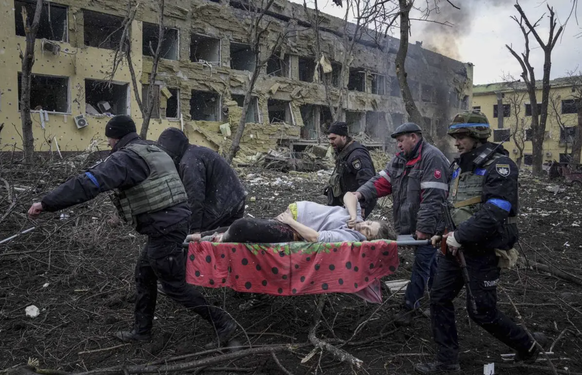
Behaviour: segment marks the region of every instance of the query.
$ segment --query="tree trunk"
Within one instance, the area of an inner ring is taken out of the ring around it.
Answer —
[[[21,89],[20,106],[22,127],[23,143],[23,149],[26,162],[32,162],[34,155],[34,139],[31,115],[31,88],[32,70],[35,60],[35,45],[37,32],[43,7],[43,0],[37,0],[32,24],[29,24],[29,18],[25,8],[23,8],[26,44],[24,53],[21,52],[20,56],[22,64],[21,83]]]
[[[257,48],[255,54],[255,59],[256,63],[244,100],[243,104],[243,108],[240,120],[238,126],[237,131],[233,139],[232,144],[226,159],[231,165],[233,160],[240,148],[240,142],[242,138],[244,132],[246,121],[246,116],[248,109],[252,96],[252,92],[257,79],[259,75],[262,64],[260,64],[260,53]]]
[[[147,94],[148,101],[146,106],[144,106],[142,115],[143,119],[142,126],[140,132],[140,137],[143,139],[147,139],[147,135],[150,121],[154,106],[160,104],[154,102],[154,95],[156,87],[155,83],[158,69],[161,52],[161,50],[165,32],[164,27],[164,16],[165,0],[159,0],[159,24],[158,41],[153,60],[152,70],[150,74],[149,84]],[[128,49],[128,54],[132,53]]]
[[[433,140],[430,132],[430,128],[426,126],[422,117],[415,103],[407,82],[407,74],[405,68],[405,63],[407,55],[409,35],[409,22],[410,24],[409,14],[412,4],[408,4],[406,0],[399,0],[400,12],[400,39],[399,48],[395,59],[396,67],[396,72],[398,79],[401,93],[405,107],[411,121],[419,125],[423,130],[423,136],[428,142],[433,143]]]
[[[574,131],[574,138],[572,148],[572,163],[576,165],[581,163],[582,139],[582,99],[576,99],[577,109],[577,125]]]

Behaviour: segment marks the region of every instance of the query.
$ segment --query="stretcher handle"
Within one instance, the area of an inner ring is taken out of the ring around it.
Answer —
[[[431,243],[430,239],[425,239],[427,240],[407,240],[395,241],[398,246],[416,246],[427,245]],[[189,246],[189,242],[183,242],[182,247],[184,248],[188,248]]]

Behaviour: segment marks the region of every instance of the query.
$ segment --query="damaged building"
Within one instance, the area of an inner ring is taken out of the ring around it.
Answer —
[[[264,61],[252,93],[241,148],[243,156],[266,151],[281,145],[298,149],[324,141],[326,128],[332,120],[329,97],[344,108],[339,118],[348,122],[352,133],[370,147],[386,147],[391,130],[408,118],[401,96],[394,63],[399,41],[389,36],[374,41],[366,32],[357,42],[347,59],[346,35],[350,30],[341,19],[321,14],[318,34],[310,22],[316,13],[298,4],[276,0],[265,16],[269,26],[261,43],[259,62],[252,50],[248,32],[250,19],[247,4],[244,0],[167,0],[164,16],[164,37],[153,99],[154,105],[148,138],[155,139],[167,127],[182,128],[193,143],[224,150],[228,148],[241,118],[243,101],[255,66]],[[31,102],[35,148],[41,151],[77,151],[85,149],[95,140],[104,138],[104,126],[111,115],[131,114],[139,128],[142,118],[135,96],[136,91],[146,102],[148,86],[159,29],[158,6],[154,0],[140,2],[130,28],[131,35],[130,52],[137,81],[134,86],[126,59],[111,76],[114,58],[129,9],[127,1],[101,0],[57,0],[45,2],[37,36],[36,61],[33,67]],[[416,103],[435,139],[446,133],[447,122],[456,111],[467,108],[472,99],[472,65],[459,62],[425,49],[418,43],[410,45],[407,60],[408,81]],[[19,107],[21,64],[19,53],[25,46],[24,14],[33,15],[36,0],[6,0],[5,11],[1,13],[0,68],[3,78],[0,84],[0,123],[5,123],[0,139],[0,151],[19,149],[22,143]],[[338,95],[343,71],[347,89],[344,94]],[[275,40],[282,35],[284,41],[274,50]],[[320,47],[323,56],[317,56],[315,45]],[[350,66],[341,69],[346,60]]]

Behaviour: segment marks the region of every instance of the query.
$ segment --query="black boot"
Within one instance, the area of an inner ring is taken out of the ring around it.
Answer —
[[[130,331],[119,331],[115,333],[114,334],[115,337],[120,340],[124,342],[141,342],[150,341],[151,339],[151,333],[138,333],[134,330]]]
[[[415,372],[422,374],[444,374],[459,373],[461,372],[460,365],[457,363],[448,364],[441,362],[435,361],[437,362],[425,363],[420,363],[415,366]]]
[[[232,319],[226,313],[221,310],[215,309],[212,314],[212,322],[215,329],[215,336],[214,340],[209,343],[204,347],[207,349],[211,349],[213,348],[227,346],[230,338],[236,330],[237,326],[236,322]]]
[[[534,363],[538,357],[540,352],[539,346],[543,347],[547,344],[548,340],[544,334],[540,332],[534,332],[532,335],[537,344],[533,343],[532,344],[528,351],[517,352],[514,358],[514,362],[519,362]]]

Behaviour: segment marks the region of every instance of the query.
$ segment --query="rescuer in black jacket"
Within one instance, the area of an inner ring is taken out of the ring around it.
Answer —
[[[328,130],[328,139],[335,152],[335,167],[324,194],[328,197],[327,206],[343,206],[343,198],[346,192],[353,192],[363,185],[376,174],[372,160],[367,149],[348,135],[348,125],[344,122],[334,122]],[[364,212],[364,219],[368,216],[374,208],[376,203],[376,199],[370,199],[369,201],[362,202],[361,206]]]
[[[70,179],[46,195],[41,202],[34,203],[27,213],[32,217],[36,217],[43,211],[57,211],[92,199],[102,192],[115,191],[113,199],[121,217],[134,225],[138,232],[149,236],[136,265],[135,276],[137,293],[135,311],[135,321],[133,330],[116,332],[115,336],[122,341],[130,342],[150,340],[157,295],[156,280],[160,281],[169,297],[200,315],[214,326],[219,343],[225,343],[237,326],[225,312],[209,304],[196,288],[185,281],[185,267],[182,244],[188,233],[189,210],[186,193],[170,157],[158,147],[140,139],[133,121],[129,116],[121,115],[112,118],[107,124],[105,133],[113,152],[106,160],[84,173]]]
[[[436,362],[416,364],[416,371],[423,374],[437,374],[461,371],[459,364],[459,347],[455,319],[455,309],[453,302],[465,283],[462,273],[460,257],[457,253],[461,252],[465,259],[468,276],[467,311],[472,320],[492,335],[516,351],[515,361],[534,361],[538,354],[538,347],[526,331],[497,309],[497,299],[496,288],[499,282],[500,272],[498,256],[505,257],[512,249],[518,238],[517,224],[518,202],[518,169],[501,145],[486,142],[491,133],[487,118],[478,111],[458,113],[450,126],[448,134],[455,138],[455,144],[461,155],[452,165],[448,199],[450,216],[457,229],[447,228],[450,232],[446,235],[447,253],[438,259],[436,277],[433,283],[430,297],[432,329],[437,348]],[[535,332],[532,337],[541,345],[546,341],[545,335]]]
[[[230,226],[235,220],[244,217],[246,191],[232,168],[219,154],[209,148],[189,144],[188,139],[182,131],[176,128],[168,128],[162,132],[158,140],[158,145],[170,155],[173,159],[188,196],[188,202],[192,213],[190,221],[190,231],[194,240],[199,239],[200,233],[221,227]]]

